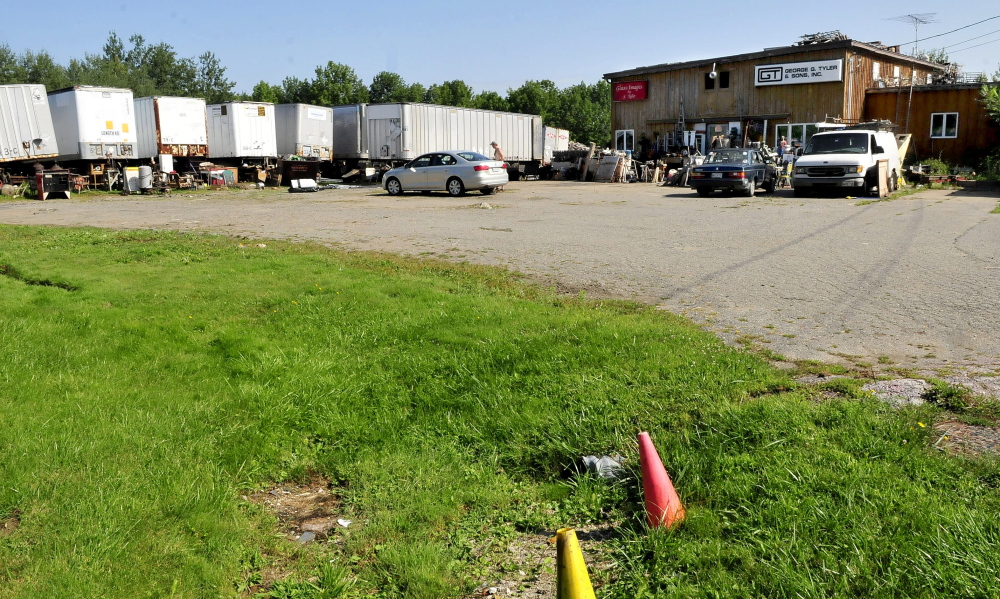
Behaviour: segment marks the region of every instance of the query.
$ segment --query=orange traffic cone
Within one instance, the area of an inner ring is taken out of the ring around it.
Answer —
[[[557,547],[557,599],[595,599],[595,595],[579,543],[574,530],[570,528],[562,528],[557,531],[556,541]]]
[[[685,518],[685,511],[659,456],[647,432],[641,432],[638,436],[640,463],[642,474],[643,492],[648,523],[650,527],[658,527],[663,526],[670,528],[680,523]]]

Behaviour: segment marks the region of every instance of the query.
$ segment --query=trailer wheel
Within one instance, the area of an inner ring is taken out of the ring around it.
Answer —
[[[393,177],[386,182],[385,187],[389,195],[394,195],[392,196],[400,195],[403,191],[400,183],[397,178]]]
[[[447,190],[450,195],[456,197],[463,195],[465,192],[464,184],[459,178],[455,177],[449,179],[447,183]]]

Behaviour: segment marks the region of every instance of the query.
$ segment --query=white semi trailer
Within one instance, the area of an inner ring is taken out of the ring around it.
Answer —
[[[58,157],[58,147],[45,87],[37,84],[0,86],[0,163],[5,163]]]
[[[541,116],[487,110],[416,103],[389,103],[385,104],[358,104],[333,107],[333,160],[352,168],[360,164],[384,167],[403,163],[429,152],[448,150],[471,150],[493,157],[491,142],[496,141],[502,149],[506,159],[514,168],[529,172],[540,164],[544,157],[544,134]]]
[[[132,90],[126,89],[82,85],[51,92],[47,95],[61,160],[101,161],[110,159],[135,159],[136,130]]]

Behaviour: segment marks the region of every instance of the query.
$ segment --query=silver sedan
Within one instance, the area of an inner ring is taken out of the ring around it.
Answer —
[[[443,190],[454,196],[460,196],[468,190],[477,190],[486,195],[493,193],[497,188],[509,182],[505,163],[472,151],[448,151],[425,154],[400,167],[388,171],[383,178],[383,187],[391,195],[398,195],[405,191],[424,191]]]

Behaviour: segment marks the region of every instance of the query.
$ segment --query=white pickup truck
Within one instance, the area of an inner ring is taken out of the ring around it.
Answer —
[[[818,133],[811,137],[802,154],[795,162],[792,181],[795,197],[810,195],[813,191],[834,190],[859,194],[878,193],[878,161],[887,161],[886,176],[886,188],[891,192],[896,190],[900,168],[900,158],[895,136],[889,131],[875,128],[856,127]]]

